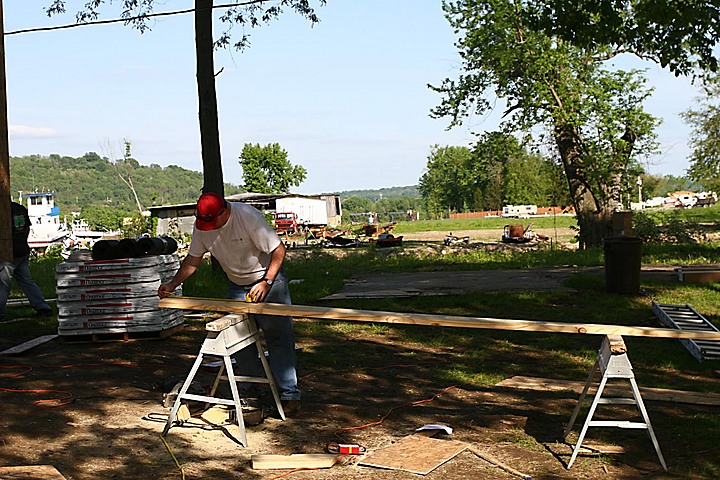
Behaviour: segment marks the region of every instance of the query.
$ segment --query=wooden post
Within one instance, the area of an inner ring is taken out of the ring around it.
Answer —
[[[3,2],[0,0],[0,262],[7,262],[12,261],[12,236],[10,227],[11,223],[9,158],[8,116],[5,58]]]

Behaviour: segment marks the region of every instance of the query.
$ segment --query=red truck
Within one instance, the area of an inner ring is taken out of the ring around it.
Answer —
[[[297,215],[292,212],[275,212],[274,215],[274,221],[275,229],[278,234],[282,234],[295,235],[299,233],[299,226],[297,222]]]

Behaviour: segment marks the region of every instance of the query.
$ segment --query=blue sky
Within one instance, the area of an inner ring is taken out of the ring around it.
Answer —
[[[451,29],[443,17],[439,0],[329,0],[327,6],[316,9],[322,22],[312,28],[309,22],[289,11],[268,26],[248,30],[252,44],[246,52],[218,51],[215,60],[219,112],[224,175],[227,182],[243,184],[238,159],[244,143],[278,143],[287,151],[291,162],[307,168],[307,180],[294,192],[308,194],[356,189],[371,189],[416,184],[423,171],[432,145],[470,145],[474,133],[497,128],[498,112],[472,120],[472,124],[446,131],[447,120],[429,118],[429,111],[441,98],[426,87],[458,74],[458,61]],[[177,165],[201,172],[192,14],[158,18],[145,35],[119,24],[5,36],[11,155],[48,154],[79,156],[91,151],[110,157],[121,156],[123,138],[132,142],[134,157],[142,164]],[[662,153],[650,160],[650,173],[683,175],[688,167],[687,127],[677,114],[693,106],[697,91],[686,78],[679,79],[655,65],[631,61],[632,67],[648,67],[647,76],[657,90],[647,105],[648,111],[664,120],[658,131]],[[52,0],[4,0],[5,31],[74,22],[74,11],[86,1],[68,0],[69,13],[48,19],[42,11]],[[193,7],[190,0],[157,0],[156,12]],[[112,9],[104,10],[104,18],[118,17]]]

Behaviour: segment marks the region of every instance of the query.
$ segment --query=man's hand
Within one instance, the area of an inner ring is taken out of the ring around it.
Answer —
[[[261,281],[253,286],[248,293],[247,298],[254,302],[261,302],[264,300],[271,288],[271,287],[266,281]]]
[[[161,299],[166,297],[172,293],[175,289],[172,284],[168,283],[164,284],[161,284],[159,288],[158,289],[158,295]]]

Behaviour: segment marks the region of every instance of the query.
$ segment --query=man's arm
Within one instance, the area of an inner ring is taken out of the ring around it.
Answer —
[[[171,281],[161,285],[158,289],[158,295],[160,298],[164,298],[171,293],[181,284],[195,272],[200,264],[203,257],[196,257],[188,254],[182,262],[179,269],[174,276]]]
[[[286,253],[286,248],[282,242],[281,242],[277,248],[272,251],[270,263],[264,277],[269,280],[274,281],[278,274],[283,264]],[[261,281],[252,287],[249,294],[255,301],[259,302],[263,301],[266,296],[271,289],[271,285],[264,281]]]

